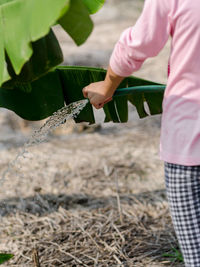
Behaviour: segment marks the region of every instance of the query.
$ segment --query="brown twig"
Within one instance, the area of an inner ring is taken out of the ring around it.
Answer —
[[[33,257],[34,267],[41,267],[39,260],[39,256],[38,253],[37,248],[34,248],[33,251]]]
[[[116,190],[116,194],[118,209],[120,220],[121,224],[123,224],[123,217],[121,204],[120,200],[119,191],[119,186],[117,172],[115,172],[115,180]]]

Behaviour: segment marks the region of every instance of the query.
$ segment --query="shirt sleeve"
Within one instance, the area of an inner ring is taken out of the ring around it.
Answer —
[[[169,5],[170,0],[145,0],[144,8],[141,15],[138,20],[134,26],[127,29],[122,33],[119,40],[116,44],[112,53],[110,60],[110,66],[113,71],[118,75],[124,77],[131,75],[135,71],[137,71],[148,57],[153,57],[157,55],[164,46],[168,39],[170,34]]]

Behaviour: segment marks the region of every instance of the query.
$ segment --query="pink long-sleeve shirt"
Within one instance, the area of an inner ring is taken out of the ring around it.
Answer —
[[[116,44],[110,59],[110,65],[112,70],[120,76],[128,76],[139,69],[146,58],[156,56],[164,46],[171,35],[171,43],[171,49],[169,61],[170,67],[170,71],[164,96],[161,132],[160,149],[160,158],[167,162],[184,165],[200,165],[200,0],[145,0],[143,11],[140,17],[134,26],[125,30]]]

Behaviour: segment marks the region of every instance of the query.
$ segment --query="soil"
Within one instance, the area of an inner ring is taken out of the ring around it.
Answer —
[[[38,266],[34,262],[33,255],[38,256],[42,267],[69,266],[134,266],[138,267],[151,266],[185,266],[175,258],[164,257],[165,253],[172,253],[174,248],[178,249],[178,245],[172,224],[166,197],[163,173],[163,162],[159,160],[160,115],[139,119],[135,110],[131,105],[129,122],[124,124],[102,123],[103,117],[101,110],[95,113],[99,121],[97,125],[89,126],[84,124],[76,125],[71,120],[59,127],[49,135],[46,141],[36,146],[29,148],[27,152],[17,163],[0,183],[0,251],[12,252],[15,256],[12,260],[1,266]],[[95,26],[93,33],[84,45],[77,47],[61,28],[56,27],[55,31],[60,41],[65,58],[64,64],[71,65],[82,65],[107,67],[110,55],[114,45],[123,29],[134,24],[142,9],[143,1],[137,0],[110,0],[99,13],[93,15]],[[12,112],[2,109],[0,115],[0,168],[1,176],[6,169],[22,148],[34,129],[38,129],[43,122],[27,122],[19,118]],[[156,58],[147,60],[136,76],[160,82],[166,83],[167,64],[169,52],[169,42]]]

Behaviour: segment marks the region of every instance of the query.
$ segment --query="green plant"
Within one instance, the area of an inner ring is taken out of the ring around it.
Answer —
[[[93,24],[89,14],[97,12],[104,5],[105,0],[39,0],[0,0],[0,80],[0,107],[11,109],[24,119],[31,120],[40,120],[50,116],[54,112],[65,105],[83,98],[82,92],[82,88],[90,83],[104,79],[105,75],[105,70],[85,67],[56,67],[63,59],[62,53],[58,42],[50,27],[56,24],[60,24],[63,28],[71,37],[78,46],[84,43],[93,29]],[[118,97],[114,97],[113,100],[104,106],[105,118],[105,122],[111,121],[116,122],[126,122],[128,119],[128,102],[135,105],[140,117],[144,117],[148,115],[145,109],[144,103],[147,103],[151,114],[157,114],[162,112],[162,103],[164,88],[157,90],[153,88],[140,87],[132,93]],[[130,77],[125,79],[119,88],[138,86],[155,85],[159,84],[134,77]],[[92,106],[88,103],[86,107],[76,119],[77,122],[86,121],[93,124],[95,121]]]
[[[14,255],[12,254],[8,254],[0,253],[0,264],[4,263],[5,262],[12,258]]]
[[[0,0],[0,75],[0,85],[14,77],[15,81],[17,77],[23,70],[24,74],[29,73],[29,82],[34,80],[50,70],[53,67],[62,61],[62,57],[60,55],[61,51],[58,45],[56,37],[51,34],[49,37],[48,34],[52,25],[60,24],[66,32],[70,35],[77,45],[84,43],[91,32],[93,28],[93,24],[90,15],[98,10],[103,5],[105,0],[98,0],[94,1],[84,0],[15,0]],[[41,49],[44,53],[49,47],[53,48],[50,53],[46,53],[46,63],[43,69],[41,68],[39,72],[32,72],[35,63],[40,64],[40,59],[38,53],[41,55]],[[35,45],[35,42],[44,37],[44,36],[48,36],[48,37],[48,43],[45,48],[43,40]],[[27,66],[23,67],[26,62],[32,57],[30,56],[34,56],[34,60],[32,59]],[[26,82],[23,79],[26,75],[21,75],[18,81]],[[48,66],[49,61],[52,63]]]
[[[25,83],[29,90],[24,90],[24,84],[19,84],[11,89],[14,90],[9,90],[3,87],[0,88],[0,106],[14,111],[21,117],[28,120],[40,120],[50,116],[54,112],[66,104],[83,99],[82,88],[89,83],[102,80],[105,77],[106,71],[98,68],[80,67],[61,66],[38,79],[30,83]],[[162,102],[164,90],[164,87],[158,90],[153,87],[160,84],[134,77],[128,77],[120,84],[119,88],[141,86],[130,94],[119,97],[114,97],[113,100],[104,106],[105,118],[105,122],[111,121],[116,122],[126,122],[128,119],[128,101],[135,106],[140,117],[144,117],[148,115],[143,104],[146,102],[149,108],[151,114],[158,114],[162,112]],[[88,103],[76,119],[76,122],[86,121],[93,124],[95,121],[92,106]],[[151,87],[146,88],[147,85]]]
[[[185,261],[183,259],[183,258],[182,254],[180,250],[175,248],[172,248],[172,250],[170,252],[166,253],[163,254],[163,257],[171,258],[169,259],[174,262],[176,261],[181,262]]]

